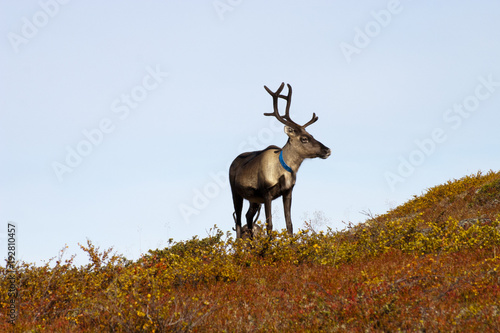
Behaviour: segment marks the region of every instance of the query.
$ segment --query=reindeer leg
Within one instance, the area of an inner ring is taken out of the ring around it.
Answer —
[[[292,191],[291,189],[283,193],[284,214],[288,233],[293,236],[293,227],[291,217],[291,207],[292,195]]]
[[[250,233],[250,237],[253,238],[253,219],[255,215],[260,208],[260,204],[251,202],[247,213],[246,214],[247,223],[248,229]]]
[[[265,206],[266,223],[268,236],[270,236],[273,228],[272,220],[271,209],[272,198],[270,195],[266,195],[265,197],[264,208]]]
[[[233,217],[235,221],[236,229],[236,236],[237,238],[241,238],[241,219],[243,204],[243,197],[242,197],[237,194],[233,192],[233,201],[235,212],[233,213]]]

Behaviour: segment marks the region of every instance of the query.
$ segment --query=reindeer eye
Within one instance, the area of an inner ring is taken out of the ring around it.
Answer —
[[[300,137],[302,138],[300,139],[302,143],[308,143],[309,141],[308,137],[302,136],[304,137]]]

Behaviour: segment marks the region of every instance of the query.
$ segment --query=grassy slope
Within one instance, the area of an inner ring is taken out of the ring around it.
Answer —
[[[13,327],[6,322],[7,302],[6,288],[2,287],[0,332],[12,328],[17,331],[214,331],[242,332],[253,331],[482,331],[487,332],[500,331],[500,246],[500,173],[491,172],[485,175],[476,174],[429,189],[422,195],[387,213],[340,232],[315,233],[303,230],[293,237],[277,232],[272,239],[266,237],[238,243],[215,228],[211,237],[172,244],[166,249],[152,251],[138,262],[131,262],[108,251],[101,251],[90,243],[83,247],[89,255],[90,263],[84,267],[73,267],[71,260],[59,260],[53,268],[20,263],[17,272],[19,318]]]

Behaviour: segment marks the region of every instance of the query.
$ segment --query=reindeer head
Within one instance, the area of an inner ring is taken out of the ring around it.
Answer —
[[[284,87],[284,83],[282,83],[276,92],[272,92],[267,86],[263,86],[266,90],[273,98],[273,103],[274,113],[264,113],[265,116],[275,116],[279,121],[285,125],[285,132],[289,138],[289,143],[295,152],[302,158],[312,158],[319,157],[325,159],[330,156],[331,150],[318,141],[304,129],[318,120],[318,117],[313,113],[312,119],[304,125],[300,125],[296,123],[290,118],[289,111],[291,102],[292,90],[291,86],[287,83],[288,91],[288,95],[280,95],[280,94]],[[278,109],[278,98],[286,99],[287,103],[284,116],[280,116]]]

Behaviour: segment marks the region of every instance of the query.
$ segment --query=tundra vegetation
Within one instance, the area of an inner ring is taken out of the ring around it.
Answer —
[[[74,266],[72,257],[64,259],[62,253],[42,266],[21,262],[16,263],[17,313],[15,324],[10,324],[6,318],[9,308],[8,281],[2,273],[0,293],[0,332],[167,332],[330,331],[363,332],[367,331],[500,332],[500,172],[470,175],[429,189],[400,206],[380,216],[370,216],[366,222],[355,225],[347,224],[343,230],[300,230],[292,236],[286,231],[273,231],[273,237],[258,234],[252,239],[236,239],[214,226],[207,237],[178,242],[170,241],[169,247],[150,251],[139,259],[131,261],[109,249],[101,250],[89,241],[80,247],[89,255],[89,263],[83,266]]]

